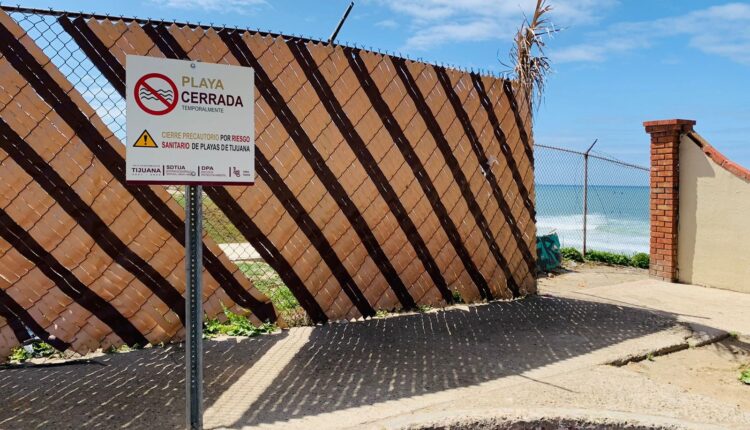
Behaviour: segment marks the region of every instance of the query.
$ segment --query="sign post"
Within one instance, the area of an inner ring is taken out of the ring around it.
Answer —
[[[186,214],[185,234],[186,270],[187,285],[186,290],[186,320],[187,324],[185,349],[187,378],[186,379],[186,403],[188,414],[188,429],[202,429],[202,403],[203,359],[202,336],[203,315],[202,303],[202,185],[187,185],[185,194],[186,202],[185,208]]]
[[[252,68],[128,55],[126,59],[127,116],[126,177],[128,184],[186,185],[185,192],[186,336],[185,340],[187,429],[202,429],[202,403],[203,365],[202,330],[203,322],[202,299],[202,186],[231,185],[252,185],[254,181],[254,77]]]

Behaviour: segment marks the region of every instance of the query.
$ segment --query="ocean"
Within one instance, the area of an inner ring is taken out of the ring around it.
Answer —
[[[590,185],[588,194],[587,241],[587,249],[623,253],[631,255],[638,252],[649,252],[649,186],[622,186]],[[574,247],[581,250],[583,240],[583,187],[578,185],[554,185],[536,184],[537,234],[541,235],[553,232],[557,233],[563,247]]]

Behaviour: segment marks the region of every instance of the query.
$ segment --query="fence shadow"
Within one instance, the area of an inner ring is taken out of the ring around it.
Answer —
[[[0,369],[0,429],[67,428],[73,429],[146,428],[165,429],[169,428],[182,429],[185,425],[185,381],[184,348],[180,344],[161,348],[144,349],[120,354],[109,354],[81,363],[5,368]],[[212,393],[219,393],[231,386],[235,379],[276,343],[285,338],[288,332],[247,339],[204,342],[206,402],[210,402]]]
[[[675,317],[622,306],[557,297],[537,296],[514,302],[498,302],[472,308],[373,320],[354,324],[332,324],[311,329],[306,341],[278,372],[278,376],[250,402],[235,402],[235,425],[257,425],[468,386],[512,375],[585,354],[605,347],[660,331],[677,323]],[[182,428],[184,424],[184,381],[183,350],[174,347],[170,350],[156,349],[100,358],[104,366],[80,365],[43,369],[36,368],[0,370],[0,428],[61,428],[75,416],[74,427],[97,428]],[[286,333],[237,341],[206,342],[206,408],[210,408],[234,384],[278,342],[291,335]]]

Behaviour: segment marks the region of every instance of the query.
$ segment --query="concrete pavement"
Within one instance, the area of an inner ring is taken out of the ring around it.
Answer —
[[[681,284],[663,282],[649,279],[639,279],[635,281],[623,283],[573,287],[561,282],[540,281],[540,293],[554,296],[597,301],[657,312],[674,316],[678,321],[701,325],[739,334],[750,335],[750,295],[732,291]],[[576,278],[574,276],[566,276],[565,282]]]
[[[516,302],[501,302],[359,322],[290,329],[279,334],[250,338],[206,342],[206,428],[394,428],[425,423],[468,418],[501,420],[518,417],[598,422],[609,416],[611,422],[636,423],[644,428],[749,428],[750,413],[725,402],[684,392],[606,363],[686,345],[710,342],[726,335],[725,331],[750,333],[747,313],[750,297],[737,293],[644,280],[641,275],[637,281],[623,285],[569,286],[543,279],[539,296]],[[184,421],[183,351],[178,345],[99,357],[90,363],[54,367],[0,370],[0,428],[182,428]]]

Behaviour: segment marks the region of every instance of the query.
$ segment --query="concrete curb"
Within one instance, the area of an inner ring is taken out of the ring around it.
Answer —
[[[650,351],[640,352],[610,361],[604,364],[620,367],[624,366],[630,363],[642,361],[653,357],[657,357],[692,348],[700,347],[722,341],[730,336],[728,332],[718,329],[697,324],[689,323],[683,323],[682,325],[691,330],[692,334],[682,342],[664,346]]]

